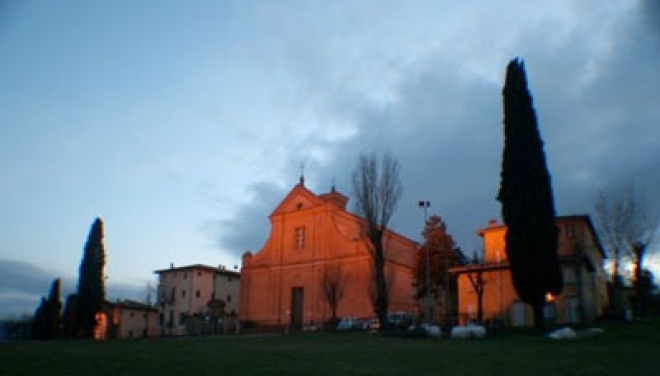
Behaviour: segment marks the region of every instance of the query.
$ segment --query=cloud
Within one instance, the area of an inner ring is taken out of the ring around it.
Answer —
[[[517,14],[518,18],[530,17],[513,31],[485,30],[491,15],[479,11],[457,32],[426,45],[424,50],[402,63],[395,54],[383,52],[372,46],[365,47],[384,60],[372,65],[369,55],[356,69],[373,68],[367,77],[358,77],[348,68],[355,60],[341,56],[342,46],[335,38],[325,45],[318,40],[296,39],[296,45],[304,44],[305,57],[295,62],[305,100],[320,124],[338,122],[351,131],[343,138],[323,142],[319,133],[308,133],[305,138],[286,146],[286,164],[297,166],[301,159],[315,161],[307,173],[307,185],[318,193],[326,192],[333,177],[340,192],[351,195],[350,176],[358,153],[365,151],[389,152],[401,163],[404,194],[391,224],[394,229],[417,240],[423,223],[423,214],[416,206],[418,200],[430,200],[432,205],[430,212],[442,215],[460,246],[468,253],[481,249],[481,242],[474,232],[492,218],[499,218],[500,205],[495,199],[498,189],[503,138],[502,127],[501,88],[507,61],[516,56],[524,57],[553,182],[556,206],[559,215],[590,213],[598,190],[611,190],[624,181],[636,180],[646,187],[660,187],[660,175],[654,172],[660,164],[660,134],[657,130],[660,114],[655,103],[660,95],[660,81],[653,79],[660,66],[658,43],[659,8],[647,2],[633,9],[620,6],[590,8],[589,4],[567,5],[546,17],[543,13]],[[269,226],[265,219],[296,181],[297,175],[289,169],[289,180],[274,185],[265,180],[250,187],[256,200],[246,203],[221,223],[224,239],[221,245],[238,254],[247,249],[258,250],[267,239]],[[318,148],[324,150],[323,164],[311,157]],[[380,74],[385,80],[370,87],[370,79]],[[660,203],[660,191],[654,190],[652,199]],[[487,34],[494,43],[481,43]],[[320,53],[313,45],[324,45]]]
[[[67,296],[75,291],[77,284],[76,279],[58,272],[46,269],[28,262],[0,259],[0,318],[29,314],[33,314],[43,296],[48,296],[53,279],[61,278],[61,289],[62,303],[64,304]],[[106,287],[106,296],[108,300],[125,299],[131,299],[146,300],[146,286],[138,286],[121,283],[109,283]]]

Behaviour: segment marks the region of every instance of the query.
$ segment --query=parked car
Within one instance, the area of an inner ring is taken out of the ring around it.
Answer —
[[[336,328],[338,330],[346,330],[361,329],[362,327],[362,320],[361,320],[357,317],[353,316],[349,316],[341,319]]]
[[[380,329],[380,323],[378,319],[376,318],[371,318],[364,320],[362,323],[362,329],[365,330],[371,331]]]
[[[418,321],[418,317],[415,313],[407,312],[393,312],[388,314],[388,323],[392,326],[406,329],[412,325],[416,325]]]

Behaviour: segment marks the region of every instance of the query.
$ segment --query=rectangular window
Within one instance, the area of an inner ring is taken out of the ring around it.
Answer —
[[[184,290],[182,290],[182,297],[185,297],[186,295],[186,291]]]
[[[185,325],[186,319],[186,314],[183,312],[182,311],[179,315],[179,325]]]
[[[567,284],[576,283],[576,272],[574,268],[572,267],[563,267],[563,273],[564,283]]]
[[[568,224],[566,227],[566,237],[569,239],[573,239],[575,236],[575,232],[574,227],[572,224]]]
[[[227,295],[227,301],[228,303],[231,302],[231,295]]]
[[[297,226],[295,229],[295,233],[294,246],[295,250],[303,250],[305,247],[305,226]]]
[[[200,295],[200,290],[196,290],[196,298],[199,298],[201,294]]]

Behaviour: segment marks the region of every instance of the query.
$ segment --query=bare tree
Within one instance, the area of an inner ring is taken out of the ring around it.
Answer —
[[[343,297],[346,277],[339,263],[324,266],[321,284],[324,296],[330,307],[332,316],[331,320],[333,324],[337,321],[337,311],[339,302]]]
[[[612,261],[611,275],[612,283],[612,292],[610,297],[611,314],[620,315],[622,307],[618,294],[618,289],[623,285],[623,279],[621,275],[621,264],[630,260],[635,265],[634,285],[636,285],[642,269],[647,247],[652,238],[654,230],[658,220],[648,215],[648,207],[645,202],[643,195],[631,184],[608,194],[600,191],[595,204],[595,220],[601,237]]]
[[[482,325],[483,322],[483,298],[485,287],[486,282],[483,277],[484,270],[482,266],[483,262],[478,256],[475,252],[471,261],[471,264],[476,266],[478,266],[471,271],[466,274],[470,283],[477,296],[477,322]]]
[[[399,175],[399,165],[396,159],[386,154],[380,159],[374,154],[367,155],[361,154],[358,159],[357,165],[352,177],[353,189],[356,200],[356,212],[363,218],[362,231],[368,241],[368,248],[372,257],[375,288],[374,311],[378,317],[382,330],[387,329],[387,316],[389,304],[388,289],[385,274],[384,235],[391,217],[395,210],[402,193],[402,187]]]

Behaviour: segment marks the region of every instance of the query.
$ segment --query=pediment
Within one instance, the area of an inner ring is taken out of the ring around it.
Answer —
[[[323,203],[323,200],[321,199],[308,189],[301,184],[297,184],[287,195],[275,209],[270,216],[283,213],[292,212],[318,205]]]

